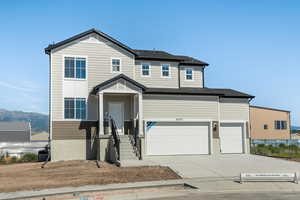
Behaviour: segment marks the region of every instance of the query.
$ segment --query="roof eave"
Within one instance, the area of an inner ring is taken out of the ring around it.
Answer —
[[[102,32],[95,29],[91,29],[89,30],[84,32],[77,35],[71,37],[62,41],[52,45],[47,45],[49,46],[45,48],[45,53],[49,55],[53,49],[54,49],[61,46],[78,39],[86,36],[92,33],[95,33],[115,44],[120,47],[126,50],[136,56],[138,55],[130,48],[118,41],[106,34]]]

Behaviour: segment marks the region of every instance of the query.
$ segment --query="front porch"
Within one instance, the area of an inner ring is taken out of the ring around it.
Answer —
[[[98,97],[99,134],[99,145],[98,160],[102,160],[114,161],[122,159],[141,159],[141,138],[143,135],[143,117],[142,94],[143,88],[140,87],[130,82],[120,75],[119,77],[106,83],[105,82],[97,87],[96,93]],[[130,155],[131,151],[136,157]]]

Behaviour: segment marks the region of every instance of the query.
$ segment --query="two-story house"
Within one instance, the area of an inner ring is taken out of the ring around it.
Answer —
[[[253,96],[230,89],[216,89],[204,87],[204,70],[209,64],[197,59],[186,56],[175,55],[162,51],[132,49],[102,32],[92,29],[58,43],[49,45],[44,51],[49,55],[50,67],[50,101],[49,105],[50,120],[51,160],[96,159],[105,160],[117,155],[121,159],[136,159],[136,155],[141,158],[146,156],[165,155],[193,155],[227,153],[249,153],[249,102]],[[117,134],[121,141],[119,145]]]

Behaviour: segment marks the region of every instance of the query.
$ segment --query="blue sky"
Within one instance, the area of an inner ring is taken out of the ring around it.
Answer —
[[[83,1],[16,1],[1,1],[0,14],[1,33],[0,42],[1,71],[0,76],[0,108],[48,113],[48,59],[43,50],[49,43],[60,41],[91,28],[97,28],[133,48],[165,50],[175,54],[189,55],[204,60],[210,64],[205,73],[207,87],[224,88],[233,88],[256,96],[252,104],[291,110],[293,125],[300,125],[300,97],[299,92],[300,56],[300,1],[255,0],[251,1],[199,1],[154,1]]]

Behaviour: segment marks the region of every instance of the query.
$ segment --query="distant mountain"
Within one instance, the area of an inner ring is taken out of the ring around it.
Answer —
[[[291,126],[291,129],[294,130],[300,130],[300,126]]]
[[[6,122],[13,121],[26,121],[26,122],[30,121],[31,123],[32,132],[41,132],[43,131],[48,132],[48,115],[43,114],[39,113],[30,112],[16,111],[11,111],[3,109],[0,109],[0,121],[8,121]]]

